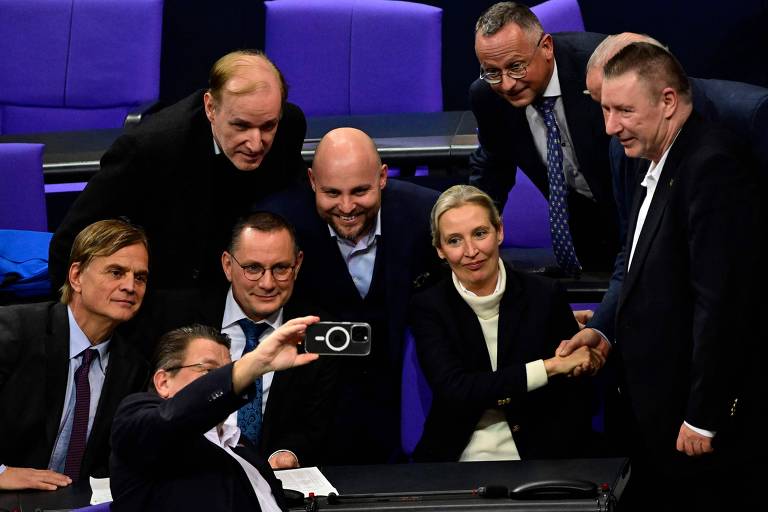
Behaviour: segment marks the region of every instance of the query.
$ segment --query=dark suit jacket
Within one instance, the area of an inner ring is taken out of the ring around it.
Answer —
[[[580,171],[584,176],[594,197],[595,204],[591,214],[584,218],[576,212],[570,217],[570,226],[577,254],[582,256],[598,252],[597,259],[606,259],[602,254],[607,251],[607,261],[611,259],[617,250],[616,235],[616,217],[607,152],[609,138],[605,133],[604,123],[600,106],[584,93],[586,64],[592,52],[605,36],[591,33],[561,33],[553,35],[555,57],[569,133],[572,139]],[[527,175],[545,197],[549,197],[547,167],[536,150],[524,108],[516,108],[495,93],[485,81],[478,79],[470,86],[470,101],[472,110],[477,120],[480,146],[470,159],[471,175],[470,182],[488,193],[500,207],[504,206],[509,192],[515,182],[515,174],[517,166]],[[597,243],[593,237],[596,232],[603,233],[604,240]]]
[[[740,397],[748,355],[757,351],[747,346],[755,337],[754,277],[749,272],[756,267],[758,222],[754,172],[740,160],[743,151],[728,135],[713,128],[694,113],[684,125],[668,155],[622,288],[617,314],[616,346],[624,369],[624,387],[639,425],[644,448],[667,454],[673,453],[679,428],[684,420],[696,427],[719,432],[715,441],[727,440],[730,409],[734,398]],[[632,241],[643,192],[635,194],[627,238]]]
[[[319,464],[320,449],[327,433],[332,397],[332,389],[335,384],[336,370],[332,360],[324,358],[311,364],[288,370],[275,372],[269,393],[263,421],[259,450],[265,458],[281,448],[291,450],[298,456],[301,466],[310,466]],[[156,294],[148,308],[148,337],[154,340],[169,330],[194,323],[200,323],[220,329],[223,319],[227,288],[202,292],[195,290],[164,291]],[[297,300],[291,300],[283,308],[284,321],[309,314],[325,316],[319,311],[301,303]]]
[[[61,420],[67,383],[69,356],[69,325],[66,305],[58,303],[41,303],[0,308],[0,418],[0,462],[8,465],[44,469],[48,467]],[[113,417],[119,403],[126,395],[145,388],[149,366],[125,340],[115,333],[110,344],[110,357],[105,379],[81,468],[80,478],[108,476],[109,434]]]
[[[751,159],[755,162],[762,181],[768,178],[768,89],[748,84],[721,80],[701,79],[689,77],[692,91],[692,98],[695,111],[708,121],[719,123],[742,139],[747,145]],[[626,261],[626,236],[628,220],[635,192],[636,179],[648,170],[648,160],[627,158],[619,141],[612,137],[608,150],[619,222],[621,247],[615,263],[608,290],[593,318],[588,325],[602,331],[610,340],[614,339],[615,317]]]
[[[93,221],[124,216],[147,229],[151,249],[151,288],[195,287],[206,283],[223,281],[220,263],[221,252],[226,247],[234,220],[245,211],[252,201],[306,175],[306,166],[300,154],[306,130],[306,121],[300,109],[291,103],[285,106],[272,147],[259,168],[252,172],[239,172],[223,154],[215,155],[210,124],[203,110],[203,91],[199,91],[152,116],[137,127],[118,138],[101,160],[101,168],[75,202],[53,237],[50,248],[50,270],[53,289],[58,289],[65,279],[70,248],[77,233]]]
[[[425,424],[423,436],[414,453],[416,461],[458,461],[485,409],[501,408],[506,416],[522,459],[582,456],[578,449],[590,443],[590,395],[587,382],[554,378],[545,386],[531,392],[527,391],[525,363],[552,356],[560,340],[570,338],[578,329],[563,292],[554,281],[514,271],[507,267],[506,289],[501,301],[498,331],[498,370],[493,372],[479,321],[471,308],[456,290],[451,277],[413,298],[410,317],[420,364],[433,392],[433,403]]]
[[[370,289],[383,291],[382,312],[363,304],[366,313],[383,318],[387,335],[372,333],[372,354],[364,360],[349,358],[339,361],[339,373],[332,427],[327,443],[325,461],[332,464],[383,463],[398,460],[400,447],[400,394],[405,326],[409,299],[414,290],[433,281],[442,270],[434,248],[430,246],[429,213],[438,195],[435,191],[397,180],[389,180],[382,193],[381,234],[376,257],[376,267],[383,265],[383,272],[375,275]],[[358,311],[359,296],[336,242],[330,235],[328,226],[316,213],[314,193],[306,186],[270,197],[256,208],[273,211],[286,217],[296,228],[298,242],[304,252],[304,261],[293,293],[309,302],[320,304],[337,320],[362,321],[353,317]]]
[[[233,457],[204,437],[205,433],[247,402],[245,395],[236,395],[232,388],[232,365],[230,364],[197,379],[181,390],[172,398],[165,400],[150,392],[131,395],[122,402],[116,414],[112,431],[111,489],[114,500],[111,509],[117,511],[158,510],[203,510],[210,511],[261,510],[252,487],[243,469]],[[246,439],[242,438],[234,451],[253,465],[268,482],[279,505],[286,510],[282,494],[282,486],[268,466]]]

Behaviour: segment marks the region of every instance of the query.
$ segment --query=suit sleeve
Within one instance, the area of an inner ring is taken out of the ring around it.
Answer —
[[[288,173],[292,181],[301,182],[307,178],[307,165],[301,154],[305,137],[306,136],[307,124],[305,116],[302,110],[297,106],[291,103],[286,103],[284,111],[284,116],[278,128],[279,133],[283,127],[282,133],[276,134],[276,139],[283,139],[283,158],[284,160],[283,169],[278,169]]]
[[[115,415],[112,432],[112,446],[114,451],[127,460],[135,460],[139,456],[146,465],[167,462],[169,456],[185,448],[185,444],[191,437],[203,434],[225,419],[232,412],[238,409],[248,401],[247,397],[234,394],[232,387],[232,364],[215,370],[187,385],[173,397],[165,400],[152,393],[140,393],[129,396],[122,402]]]
[[[457,341],[462,344],[480,344],[483,351],[487,350],[483,339],[473,340],[457,340],[457,327],[454,319],[449,319],[450,315],[441,313],[435,306],[435,294],[422,294],[414,299],[411,306],[411,324],[420,365],[436,398],[450,402],[459,407],[464,406],[483,409],[497,407],[499,399],[511,398],[514,403],[527,392],[527,385],[525,365],[521,363],[510,367],[499,368],[494,372],[489,369],[476,371],[467,369],[466,355],[453,342]]]
[[[480,145],[475,152],[471,154],[469,162],[470,170],[469,182],[489,194],[501,212],[507,200],[508,193],[515,184],[517,163],[508,148],[509,140],[503,140],[513,135],[500,128],[498,105],[493,105],[497,99],[494,94],[482,80],[477,79],[470,88],[470,104],[478,125],[478,137]]]
[[[20,351],[22,344],[19,338],[20,319],[16,313],[18,309],[11,307],[0,308],[0,392],[15,369],[20,355]]]
[[[717,431],[723,417],[728,411],[734,379],[740,378],[738,372],[745,367],[746,358],[750,355],[745,346],[757,334],[750,328],[754,326],[755,278],[749,273],[758,266],[757,260],[760,236],[763,229],[758,224],[757,202],[751,177],[735,160],[723,155],[716,155],[701,166],[692,178],[687,202],[689,259],[691,266],[691,288],[693,304],[693,340],[689,398],[685,420],[694,427]]]
[[[145,185],[133,170],[141,167],[134,137],[124,135],[117,139],[101,160],[101,170],[93,176],[72,206],[53,236],[49,249],[49,270],[53,293],[58,296],[58,290],[67,279],[69,255],[75,238],[82,229],[95,221],[122,216],[132,218],[135,214],[135,209],[142,201],[141,188]]]

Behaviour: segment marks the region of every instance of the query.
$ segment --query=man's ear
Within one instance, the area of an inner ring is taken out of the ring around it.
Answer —
[[[295,276],[297,276],[303,261],[303,253],[304,252],[300,251],[299,252],[296,259]]]
[[[82,270],[81,263],[75,261],[70,267],[68,274],[68,279],[71,287],[73,291],[80,293],[82,288],[81,284],[81,280]]]
[[[382,164],[380,171],[379,179],[380,189],[381,189],[385,188],[388,176],[388,168],[386,164]]]
[[[313,192],[317,192],[316,187],[316,185],[314,175],[311,167],[309,167],[307,172],[309,181],[311,185]]]
[[[170,393],[168,383],[169,377],[169,373],[162,369],[157,370],[153,376],[153,382],[155,389],[160,397],[166,399],[170,397]]]
[[[221,257],[221,261],[223,270],[227,279],[231,283],[232,281],[232,273],[231,266],[232,268],[230,252],[224,251]]]
[[[215,101],[211,93],[208,90],[204,95],[203,99],[204,103],[204,109],[209,122],[213,123],[215,116]]]
[[[679,98],[677,93],[672,87],[667,87],[662,90],[662,99],[664,106],[664,110],[665,118],[669,118],[676,112],[678,105]]]

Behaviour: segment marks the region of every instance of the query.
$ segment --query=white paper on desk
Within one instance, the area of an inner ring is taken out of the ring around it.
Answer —
[[[92,505],[96,505],[112,501],[112,497],[110,487],[110,478],[96,478],[90,477],[90,484],[92,491],[92,495],[90,503]]]
[[[306,498],[311,492],[318,496],[327,496],[332,492],[338,494],[338,492],[320,471],[317,467],[305,467],[307,468],[290,469],[275,471],[275,476],[280,479],[285,489],[292,489],[303,493]]]

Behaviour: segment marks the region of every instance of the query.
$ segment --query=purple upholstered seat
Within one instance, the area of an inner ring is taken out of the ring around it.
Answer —
[[[550,33],[571,31],[576,32],[583,32],[585,29],[578,2],[577,0],[549,0],[530,8],[538,17],[545,31]]]
[[[0,213],[0,229],[5,229],[39,231],[47,231],[47,222],[44,189],[42,159],[44,146],[40,144],[27,144],[5,143],[0,145]]]
[[[423,434],[424,423],[431,407],[432,399],[432,392],[420,367],[417,357],[413,335],[407,330],[404,346],[404,353],[401,398],[401,446],[404,454],[410,457]]]
[[[95,505],[92,505],[85,507],[71,510],[74,512],[109,512],[111,508],[111,502],[108,502],[99,504]]]
[[[25,133],[121,127],[129,110],[158,98],[162,8],[162,0],[100,1],[90,0],[48,0],[44,2],[24,0],[0,0],[0,101],[0,134]]]
[[[416,112],[434,112],[442,110],[441,61],[441,9],[421,4],[389,0],[275,0],[266,2],[266,24],[265,51],[283,72],[289,85],[291,100],[301,106],[307,115],[347,115]]]

